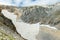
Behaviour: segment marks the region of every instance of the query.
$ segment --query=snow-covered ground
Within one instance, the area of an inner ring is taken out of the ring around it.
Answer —
[[[21,36],[25,38],[25,39],[32,40],[36,40],[35,36],[36,38],[36,36],[39,32],[39,30],[40,26],[46,26],[53,29],[57,29],[53,27],[51,27],[48,25],[41,25],[39,23],[33,24],[29,24],[25,23],[22,21],[20,22],[16,21],[16,17],[18,16],[14,15],[14,13],[11,13],[6,10],[2,10],[2,14],[6,17],[12,20],[12,21],[15,26],[18,33],[22,35]]]
[[[25,6],[38,5],[44,5],[48,4],[49,5],[54,4],[58,2],[60,2],[60,0],[0,0],[0,5],[1,3],[5,5],[5,4],[17,6],[19,7],[20,6]]]

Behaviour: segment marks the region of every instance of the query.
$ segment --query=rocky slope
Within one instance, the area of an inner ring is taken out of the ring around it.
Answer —
[[[44,24],[44,25],[50,25],[50,27],[56,27],[57,29],[50,28],[46,26],[40,26],[40,30],[39,30],[39,33],[36,35],[36,38],[37,40],[60,40],[60,5],[56,4],[56,5],[51,5],[52,6],[42,7],[42,6],[20,7],[19,9],[18,7],[6,6],[5,7],[0,6],[0,12],[1,12],[1,10],[6,8],[9,12],[13,12],[16,13],[17,16],[18,16],[18,20],[17,21],[20,20],[20,17],[24,23],[25,22],[25,23],[30,23],[31,24],[37,23],[40,22],[40,25],[42,24]],[[5,34],[7,34],[8,37],[7,40],[9,39],[11,39],[11,40],[25,40],[21,37],[21,35],[19,36],[19,34],[18,35],[15,28],[15,25],[12,22],[12,21],[4,16],[5,16],[0,13],[0,24],[1,26],[0,26],[0,30],[2,30],[1,34],[6,33],[4,34],[3,40],[6,35]],[[22,14],[22,16],[19,15],[19,14]],[[10,37],[9,35],[11,35]],[[3,30],[2,29],[3,29]],[[4,32],[3,32],[4,31]],[[16,38],[17,37],[17,38]]]
[[[22,14],[21,18],[24,22],[34,24],[32,23],[36,23],[41,22],[39,23],[44,24],[56,27],[58,29],[60,29],[60,4],[59,6],[60,3],[52,5],[45,7],[39,6],[35,5],[37,6],[25,7],[21,7],[20,10],[22,10]],[[18,19],[19,21],[20,16]]]
[[[11,20],[10,20],[5,17],[3,17],[5,16],[0,13],[0,40],[24,40],[23,36],[22,38],[21,35],[17,33],[15,28]],[[20,35],[20,36],[19,37],[19,35]]]

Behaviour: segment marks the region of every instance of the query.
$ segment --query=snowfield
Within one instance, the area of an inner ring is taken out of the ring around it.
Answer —
[[[14,13],[11,13],[6,10],[2,10],[2,14],[9,19],[12,20],[12,21],[15,26],[18,33],[24,38],[30,40],[37,40],[36,37],[36,36],[39,32],[40,26],[46,26],[53,29],[57,29],[53,27],[51,27],[48,25],[41,25],[38,23],[34,24],[30,24],[24,23],[21,19],[21,22],[16,21],[16,17],[18,16],[14,15]]]
[[[2,10],[2,14],[6,17],[12,20],[12,21],[15,26],[18,33],[21,34],[22,37],[29,40],[36,40],[35,36],[38,34],[39,30],[39,23],[33,24],[28,24],[21,21],[21,22],[16,21],[16,15],[14,15],[14,14],[9,12],[6,10]]]

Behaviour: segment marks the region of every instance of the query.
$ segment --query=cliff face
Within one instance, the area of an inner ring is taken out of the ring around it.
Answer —
[[[54,5],[51,5],[47,7],[37,6],[25,7],[21,7],[20,10],[22,10],[22,16],[18,18],[18,21],[21,17],[22,21],[24,21],[26,23],[32,23],[30,24],[41,22],[39,23],[44,24],[56,27],[58,29],[60,29],[59,25],[60,27],[60,5],[58,4]]]
[[[50,9],[51,8],[48,8],[40,6],[32,6],[30,7],[22,7],[21,9],[22,11],[23,9],[21,18],[24,22],[29,23],[33,23],[31,24],[36,23],[37,23],[41,21],[42,21],[43,18],[43,22],[45,19],[45,22],[47,17],[47,20],[50,15],[49,13],[48,15],[48,13]]]

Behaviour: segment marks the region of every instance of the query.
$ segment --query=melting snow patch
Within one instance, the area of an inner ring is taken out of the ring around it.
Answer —
[[[16,15],[13,14],[15,13],[11,13],[6,10],[2,10],[2,14],[6,17],[12,20],[12,21],[15,26],[18,33],[21,34],[22,37],[29,40],[37,40],[36,37],[36,36],[39,32],[39,30],[40,26],[45,26],[53,29],[57,29],[54,27],[52,27],[48,25],[41,25],[39,23],[33,24],[29,24],[25,23],[22,21],[18,22],[17,20],[16,22]]]
[[[39,26],[44,26],[52,29],[56,29],[56,30],[58,29],[54,27],[49,25],[41,25]]]
[[[31,40],[36,40],[35,36],[39,33],[39,23],[33,24],[28,24],[21,21],[22,22],[18,22],[15,20],[13,19],[16,19],[16,15],[14,15],[14,14],[9,12],[6,10],[2,10],[2,14],[9,19],[11,19],[16,28],[17,32],[20,34],[22,34],[20,35],[26,39]]]
[[[33,24],[28,24],[23,22],[19,22],[13,21],[13,22],[16,27],[17,32],[20,34],[21,34],[22,37],[29,40],[36,40],[35,36],[39,33],[39,23]]]
[[[14,13],[11,13],[6,10],[2,10],[2,14],[9,19],[14,20],[16,20],[16,18],[18,16],[14,15]]]

